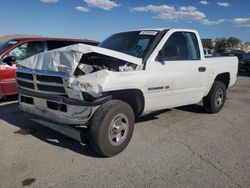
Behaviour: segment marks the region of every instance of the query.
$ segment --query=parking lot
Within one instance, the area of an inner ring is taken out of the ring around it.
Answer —
[[[250,187],[250,73],[241,73],[236,86],[229,90],[226,103],[222,111],[217,114],[205,114],[200,104],[166,110],[154,114],[140,119],[136,123],[134,135],[127,149],[117,156],[110,158],[100,158],[88,147],[29,120],[19,111],[17,102],[14,97],[0,102],[0,187],[20,187],[24,186],[37,187],[246,187]]]

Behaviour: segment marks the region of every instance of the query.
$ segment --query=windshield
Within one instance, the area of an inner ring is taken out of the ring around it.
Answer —
[[[99,46],[105,48],[117,51],[140,58],[144,58],[144,57],[151,46],[151,45],[155,38],[158,33],[158,31],[154,31],[148,30],[146,31],[138,31],[126,32],[115,34],[103,41]]]
[[[10,40],[0,45],[0,52],[1,52],[6,49],[14,45],[19,41],[16,40]]]

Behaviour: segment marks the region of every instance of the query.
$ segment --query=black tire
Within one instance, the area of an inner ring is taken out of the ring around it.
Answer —
[[[219,81],[215,81],[212,87],[207,96],[203,98],[203,103],[205,111],[207,111],[209,113],[216,113],[220,111],[223,107],[226,99],[226,87],[224,83]]]
[[[223,107],[225,102],[226,96],[226,87],[224,83],[219,81],[215,81],[209,93],[206,97],[203,98],[203,102],[204,108],[208,113],[216,113],[220,111]]]
[[[134,114],[132,108],[126,103],[122,101],[116,100],[111,100],[101,105],[92,116],[89,128],[89,136],[90,144],[95,151],[102,156],[106,157],[110,157],[118,154],[126,148],[130,141],[133,133],[134,127]],[[125,123],[128,128],[126,131],[121,128]],[[111,138],[116,135],[117,137],[113,139]],[[119,143],[117,138],[121,138]],[[117,121],[120,117],[121,121]],[[115,123],[119,124],[117,127]],[[117,135],[120,134],[121,137]]]

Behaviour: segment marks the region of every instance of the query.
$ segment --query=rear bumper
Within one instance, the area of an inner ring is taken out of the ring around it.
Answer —
[[[66,98],[68,97],[59,96],[51,95],[53,96],[48,95],[31,92],[22,90],[20,90],[19,95],[19,106],[20,110],[33,115],[37,116],[37,119],[43,118],[51,122],[67,125],[83,125],[87,123],[95,111],[99,106],[109,98],[104,98],[91,102],[82,101]]]

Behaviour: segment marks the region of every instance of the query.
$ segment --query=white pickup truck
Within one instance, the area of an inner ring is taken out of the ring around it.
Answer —
[[[235,84],[237,79],[238,61],[236,57],[226,57],[204,58],[203,49],[199,35],[196,30],[180,29],[145,29],[118,33],[113,35],[102,42],[98,47],[80,44],[74,45],[35,55],[19,63],[16,73],[19,92],[19,99],[20,109],[29,115],[31,119],[41,124],[79,141],[88,141],[94,150],[103,156],[111,157],[124,150],[130,141],[134,130],[135,117],[139,117],[159,110],[197,103],[203,100],[205,110],[210,113],[218,113],[222,108],[226,98],[226,90]]]

